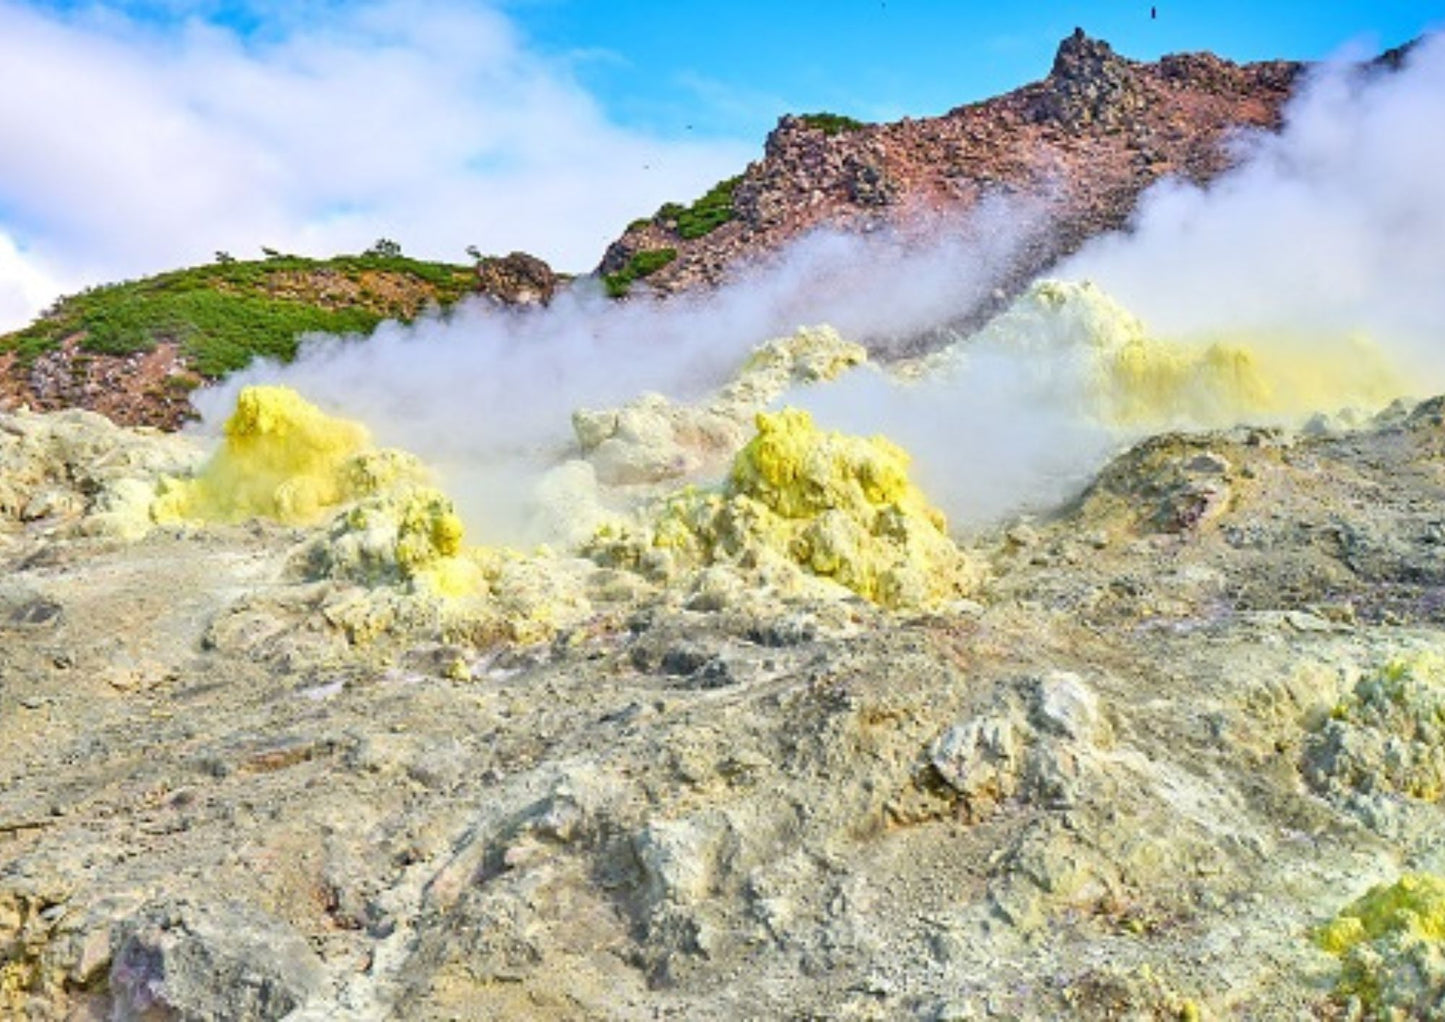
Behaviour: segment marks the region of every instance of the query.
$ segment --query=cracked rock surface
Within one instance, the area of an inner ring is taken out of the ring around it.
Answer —
[[[1312,935],[1377,884],[1444,872],[1434,659],[1444,643],[1445,415],[1441,399],[1390,411],[1354,430],[1238,430],[1151,438],[1115,460],[1066,508],[963,541],[992,571],[974,597],[930,612],[886,613],[855,597],[687,601],[649,593],[541,643],[457,641],[424,621],[368,640],[333,625],[322,610],[339,581],[299,582],[287,569],[312,533],[263,523],[205,529],[159,528],[132,542],[105,526],[123,472],[185,461],[169,439],[121,431],[94,416],[4,418],[0,458],[9,458],[0,534],[0,1017],[39,1019],[1327,1018],[1351,1010],[1338,959]],[[1429,971],[1412,974],[1411,1005],[1439,1003]]]

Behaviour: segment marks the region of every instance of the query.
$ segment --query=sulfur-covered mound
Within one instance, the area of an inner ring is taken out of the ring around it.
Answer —
[[[155,494],[154,482],[161,474],[188,471],[198,459],[196,451],[182,438],[153,431],[121,429],[97,413],[76,409],[42,415],[28,413],[0,414],[0,536],[7,526],[49,526],[62,523],[81,533],[131,539],[144,535],[150,526],[149,507]]]
[[[1312,734],[1305,748],[1304,775],[1312,786],[1325,793],[1399,794],[1426,801],[1440,801],[1445,795],[1445,658],[1435,652],[1393,659],[1382,668],[1359,679],[1350,694],[1336,706],[1330,717]]]
[[[628,486],[681,478],[728,460],[747,441],[753,416],[785,393],[791,386],[835,379],[845,371],[866,361],[866,349],[841,337],[832,327],[804,327],[787,337],[771,340],[755,348],[732,381],[698,405],[678,404],[658,394],[646,394],[616,409],[576,411],[572,422],[582,454],[593,466],[600,484]]]
[[[1366,1018],[1392,1020],[1445,1017],[1445,877],[1415,872],[1403,876],[1393,884],[1377,886],[1345,908],[1315,936],[1321,947],[1342,959],[1342,969],[1336,991],[1341,998],[1357,1000]]]
[[[450,500],[439,491],[425,485],[387,490],[366,498],[335,515],[324,539],[311,548],[312,571],[317,576],[349,579],[371,585],[406,583],[437,595],[459,596],[478,591],[482,584],[480,570],[463,548],[463,526]]]
[[[1089,413],[1114,425],[1156,429],[1176,426],[1218,427],[1251,420],[1299,421],[1312,413],[1351,407],[1378,408],[1406,392],[1404,381],[1377,346],[1362,336],[1332,337],[1247,336],[1180,340],[1160,338],[1150,333],[1145,324],[1091,282],[1039,281],[981,331],[943,354],[935,364],[965,363],[970,350],[988,346],[1046,356],[1077,359],[1085,382]]]
[[[756,415],[757,435],[737,456],[726,484],[720,492],[686,489],[660,502],[636,529],[604,527],[593,540],[590,550],[600,560],[667,575],[680,569],[721,563],[758,573],[764,580],[785,587],[796,570],[837,583],[885,607],[919,607],[964,594],[977,582],[977,569],[948,538],[943,517],[909,481],[908,454],[884,438],[861,438],[820,430],[805,411],[786,409]]]
[[[224,426],[224,443],[195,477],[170,483],[151,511],[157,521],[197,520],[231,522],[260,516],[292,524],[313,524],[341,505],[401,484],[420,481],[426,474],[415,458],[398,451],[375,451],[363,424],[328,416],[288,387],[255,386],[242,389],[234,412]]]
[[[155,521],[232,522],[260,516],[298,525],[316,524],[332,514],[325,538],[311,548],[308,566],[314,575],[381,585],[400,584],[437,595],[458,596],[476,592],[483,586],[481,570],[463,548],[463,525],[448,497],[427,484],[429,473],[415,457],[402,451],[373,448],[364,425],[327,415],[288,388],[257,386],[241,390],[235,411],[224,427],[225,443],[193,478],[166,481],[150,512]]]

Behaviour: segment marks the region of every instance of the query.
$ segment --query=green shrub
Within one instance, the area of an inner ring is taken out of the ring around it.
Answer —
[[[865,123],[850,117],[826,112],[819,112],[799,115],[798,119],[811,127],[822,131],[825,135],[830,136],[853,131],[866,127]]]
[[[299,335],[309,332],[347,333],[368,332],[386,318],[406,318],[410,310],[362,288],[357,303],[332,308],[289,293],[288,275],[328,272],[359,282],[366,272],[389,272],[425,284],[437,306],[448,308],[474,289],[473,273],[469,267],[415,260],[395,255],[344,256],[321,260],[279,254],[260,261],[223,261],[87,290],[60,300],[46,314],[23,330],[0,337],[0,352],[13,350],[23,362],[56,347],[63,339],[83,332],[82,348],[93,352],[120,355],[151,350],[160,341],[179,343],[198,372],[214,377],[239,368],[258,355],[288,360],[295,355]]]
[[[669,226],[683,239],[692,240],[705,236],[723,224],[734,219],[733,194],[741,179],[741,175],[719,182],[689,207],[673,202],[664,203],[650,221],[638,220],[629,225],[631,229],[653,222]]]
[[[620,298],[626,295],[630,290],[632,283],[653,273],[675,260],[678,254],[674,247],[636,252],[619,271],[604,276],[603,281],[607,294],[613,298]]]
[[[702,237],[734,218],[733,194],[741,179],[741,174],[720,182],[690,206],[677,212],[671,219],[675,219],[677,232],[682,238],[690,240]]]

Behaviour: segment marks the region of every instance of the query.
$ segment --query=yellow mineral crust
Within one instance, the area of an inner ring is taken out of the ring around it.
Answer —
[[[1395,883],[1378,885],[1341,911],[1335,919],[1315,933],[1316,941],[1323,949],[1343,959],[1336,990],[1337,997],[1357,1000],[1366,1018],[1387,1019],[1439,1018],[1445,1003],[1445,877],[1426,873],[1412,873],[1401,876]]]
[[[327,416],[288,387],[256,386],[242,389],[234,412],[224,427],[224,443],[194,478],[169,482],[151,510],[158,522],[188,520],[231,522],[261,516],[292,524],[313,524],[340,505],[406,477],[419,476],[421,467],[406,455],[372,453],[369,434],[362,424]]]
[[[1150,333],[1144,323],[1090,282],[1040,281],[1004,313],[942,360],[966,360],[969,348],[989,344],[1030,353],[1081,357],[1090,412],[1104,421],[1126,427],[1167,428],[1176,426],[1221,427],[1252,420],[1299,421],[1316,412],[1332,412],[1348,407],[1379,408],[1406,392],[1405,381],[1378,346],[1364,336],[1297,336],[1258,334],[1165,340]]]
[[[943,517],[908,480],[909,455],[883,437],[861,438],[819,429],[804,410],[786,409],[756,416],[757,435],[739,453],[721,493],[687,488],[656,504],[637,535],[604,530],[591,544],[595,556],[645,567],[662,553],[673,568],[728,563],[754,571],[786,564],[837,583],[880,605],[894,608],[922,606],[964,594],[977,582],[977,570],[948,538]]]
[[[1424,873],[1403,874],[1394,884],[1376,886],[1340,912],[1335,919],[1320,930],[1317,939],[1321,947],[1333,954],[1343,955],[1362,942],[1373,941],[1390,934],[1400,933],[1432,941],[1445,941],[1445,877]]]
[[[373,448],[365,426],[325,414],[288,387],[256,386],[241,390],[234,413],[225,424],[223,445],[193,478],[167,480],[150,510],[155,521],[233,522],[261,516],[296,525],[311,525],[331,517],[327,539],[311,553],[312,568],[321,574],[374,584],[407,583],[420,590],[446,596],[473,594],[486,585],[482,570],[463,546],[463,525],[447,496],[426,484],[429,473],[415,457],[402,451]]]
[[[373,584],[410,583],[420,590],[444,596],[462,596],[484,590],[486,580],[474,554],[463,547],[463,526],[447,496],[430,487],[409,485],[363,499],[336,516],[325,539],[312,550],[314,573]]]
[[[1433,649],[1394,658],[1381,668],[1363,675],[1306,740],[1304,766],[1305,780],[1324,792],[1396,793],[1432,803],[1445,798],[1445,659]]]
[[[800,327],[791,335],[767,341],[753,350],[732,380],[698,404],[681,404],[659,394],[645,394],[618,408],[602,410],[578,409],[573,416],[573,425],[582,455],[594,466],[598,482],[608,487],[661,483],[719,469],[732,458],[749,437],[752,418],[794,386],[832,380],[868,360],[865,348],[844,339],[831,326]]]

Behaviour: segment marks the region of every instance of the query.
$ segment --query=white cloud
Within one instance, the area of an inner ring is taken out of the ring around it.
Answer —
[[[35,311],[48,305],[65,290],[65,285],[47,272],[37,261],[28,258],[4,232],[0,230],[0,327],[7,323],[21,324],[29,319]]]
[[[408,253],[458,260],[469,243],[488,251],[529,250],[571,271],[589,268],[626,222],[667,200],[693,197],[755,155],[751,143],[665,141],[613,125],[565,69],[530,52],[509,21],[496,11],[457,2],[406,4],[396,0],[332,13],[305,25],[289,19],[247,38],[199,18],[159,23],[101,9],[65,15],[0,0],[0,59],[7,85],[0,93],[0,138],[7,139],[0,167],[0,229],[21,243],[25,254],[0,265],[0,291],[15,292],[38,258],[67,277],[95,282],[208,259],[217,248],[249,256],[263,245],[318,254],[359,250],[381,235],[396,239]],[[0,326],[14,325],[14,310],[3,309]]]

